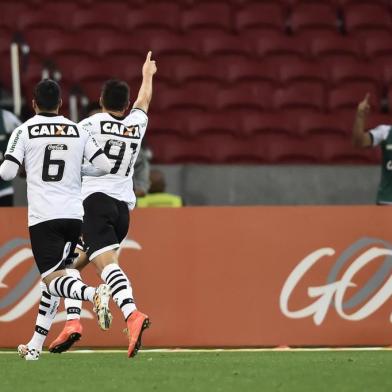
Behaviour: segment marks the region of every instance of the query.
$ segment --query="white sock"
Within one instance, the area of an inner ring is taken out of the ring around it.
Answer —
[[[67,314],[67,318],[66,316],[67,321],[71,320],[80,319],[81,310],[82,306],[82,301],[77,299],[65,298],[64,300],[64,304]],[[75,269],[66,269],[67,275],[74,277],[76,279],[81,280],[81,277],[79,271]]]
[[[60,297],[51,296],[47,291],[47,287],[42,281],[40,285],[42,294],[35,326],[35,331],[30,341],[27,345],[29,348],[33,348],[42,352],[42,348],[51,326],[57,312],[57,309],[60,302]]]
[[[102,279],[111,289],[111,294],[114,301],[123,313],[125,320],[127,320],[131,313],[136,310],[136,306],[133,299],[132,287],[127,277],[119,266],[119,265],[113,263],[106,266],[103,270],[101,274]]]
[[[95,293],[95,287],[88,286],[81,281],[70,276],[65,275],[56,278],[51,281],[48,288],[49,293],[56,296],[93,302],[93,298]]]

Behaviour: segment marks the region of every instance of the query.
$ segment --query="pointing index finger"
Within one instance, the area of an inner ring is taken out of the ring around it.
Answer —
[[[147,54],[146,60],[149,61],[151,60],[152,51],[149,51]]]

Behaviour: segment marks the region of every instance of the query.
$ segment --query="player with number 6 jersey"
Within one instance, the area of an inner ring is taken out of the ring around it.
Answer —
[[[54,80],[44,80],[37,84],[34,93],[33,105],[36,115],[15,129],[9,141],[4,161],[0,168],[0,177],[4,180],[12,180],[16,175],[20,167],[24,162],[27,178],[28,210],[28,223],[33,254],[44,283],[42,287],[43,295],[48,301],[53,297],[62,297],[93,302],[99,324],[107,329],[111,318],[108,306],[109,300],[109,287],[103,284],[97,289],[89,286],[67,274],[65,267],[66,260],[73,254],[81,231],[83,212],[81,189],[81,174],[83,157],[90,161],[104,174],[110,171],[110,163],[100,147],[88,131],[58,114],[62,103],[60,86]],[[38,359],[40,349],[26,347],[20,350],[20,354],[27,359]],[[44,325],[39,325],[41,336],[48,332]]]

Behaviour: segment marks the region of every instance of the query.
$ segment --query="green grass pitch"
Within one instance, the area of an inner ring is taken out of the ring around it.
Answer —
[[[392,390],[392,351],[261,352],[184,352],[162,353],[144,351],[133,360],[128,360],[125,353],[43,354],[39,361],[25,361],[12,354],[0,354],[0,392],[39,391],[70,391],[74,392],[139,391],[187,391],[222,391],[226,392],[267,391],[314,392],[318,391],[339,392],[353,391],[379,392]]]

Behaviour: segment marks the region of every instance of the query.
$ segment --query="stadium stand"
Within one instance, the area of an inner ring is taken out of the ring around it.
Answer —
[[[9,45],[14,34],[20,32],[30,48],[28,68],[22,73],[22,87],[28,103],[33,85],[41,77],[43,65],[50,61],[53,68],[60,72],[65,97],[76,87],[92,101],[97,101],[100,85],[105,79],[115,76],[128,80],[134,92],[140,80],[140,65],[147,50],[151,49],[158,62],[159,70],[151,112],[151,130],[148,141],[154,150],[155,162],[256,163],[334,163],[377,162],[378,157],[372,152],[355,152],[347,147],[354,108],[366,92],[371,92],[376,113],[385,121],[388,110],[392,108],[392,72],[389,65],[392,58],[392,11],[390,2],[382,0],[331,0],[327,1],[301,0],[258,1],[250,0],[162,0],[151,2],[144,0],[121,0],[111,1],[73,0],[65,2],[45,2],[38,0],[4,1],[1,6],[0,27],[0,83],[3,88],[10,89]],[[320,153],[314,154],[315,142]]]

